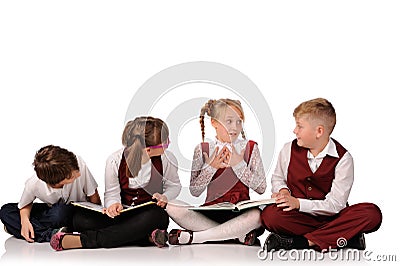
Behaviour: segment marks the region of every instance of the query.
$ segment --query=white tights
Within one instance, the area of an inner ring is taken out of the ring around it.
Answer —
[[[259,228],[261,225],[260,210],[256,209],[251,209],[236,217],[224,223],[220,224],[210,219],[198,212],[188,209],[189,207],[187,204],[181,201],[176,200],[168,203],[166,210],[170,217],[180,226],[185,229],[193,231],[193,239],[192,243],[203,243],[207,241],[219,241],[238,238],[242,242],[244,241],[246,234],[255,229]],[[189,240],[189,233],[181,233],[179,240],[182,243],[187,243]]]

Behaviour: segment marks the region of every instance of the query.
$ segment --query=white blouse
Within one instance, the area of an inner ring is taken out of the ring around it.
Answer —
[[[255,144],[248,164],[243,160],[232,168],[237,177],[248,187],[260,194],[264,193],[266,188],[266,178],[260,153],[257,144]],[[201,148],[201,144],[198,144],[195,148],[193,157],[190,187],[191,195],[198,196],[206,189],[217,169],[208,164],[203,161],[203,152]],[[230,149],[231,144],[222,142],[217,139],[215,141],[209,143],[209,155],[210,157],[218,146],[220,151],[225,145]],[[232,143],[238,153],[245,149],[247,144],[248,140],[238,139]]]
[[[78,163],[80,174],[71,184],[66,184],[61,188],[53,188],[37,177],[36,173],[25,182],[25,187],[18,205],[20,209],[33,202],[36,198],[49,205],[55,204],[60,201],[65,203],[69,203],[72,201],[87,201],[87,197],[93,195],[98,186],[98,185],[88,168],[86,164],[81,157],[77,156]]]
[[[118,172],[124,148],[122,148],[110,155],[106,162],[105,177],[105,191],[104,195],[105,207],[107,208],[113,204],[121,202],[120,192],[121,192],[118,174]],[[181,189],[181,185],[178,173],[178,163],[176,158],[171,151],[166,150],[161,156],[163,168],[163,186],[164,194],[167,198],[169,200],[175,199],[179,194]],[[129,179],[129,188],[136,188],[145,186],[149,183],[151,175],[151,168],[152,164],[150,160],[142,166],[137,176]]]

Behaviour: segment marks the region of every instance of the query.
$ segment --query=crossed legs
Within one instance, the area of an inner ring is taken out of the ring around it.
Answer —
[[[209,241],[220,241],[239,238],[239,241],[243,242],[247,233],[261,226],[260,209],[250,209],[224,222],[220,223],[209,218],[205,215],[197,211],[189,210],[189,206],[185,203],[181,201],[172,201],[168,203],[166,210],[171,219],[176,222],[180,226],[188,230],[193,231],[193,238],[192,243],[203,243]],[[189,233],[182,232],[179,238],[179,242],[183,243],[187,243],[190,237]],[[220,215],[224,215],[224,211],[220,211]]]

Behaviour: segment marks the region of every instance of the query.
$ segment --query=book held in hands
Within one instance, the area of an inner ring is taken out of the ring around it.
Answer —
[[[253,200],[249,200],[241,201],[235,204],[228,202],[223,202],[205,206],[191,207],[189,209],[198,211],[207,210],[231,210],[237,212],[238,212],[245,209],[256,207],[264,205],[274,204],[275,202],[275,198],[271,198],[269,199]]]
[[[101,205],[96,204],[89,202],[71,202],[72,205],[95,211],[105,214],[105,208]],[[123,205],[123,209],[119,212],[122,213],[128,211],[145,206],[152,204],[156,204],[156,202],[154,201],[149,201],[147,202],[135,205]]]

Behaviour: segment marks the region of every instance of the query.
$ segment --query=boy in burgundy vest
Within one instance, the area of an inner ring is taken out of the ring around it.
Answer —
[[[293,112],[296,123],[294,131],[297,139],[286,144],[280,152],[277,165],[272,178],[272,197],[276,198],[276,205],[269,205],[262,212],[262,222],[266,229],[271,232],[265,242],[264,249],[268,251],[282,249],[295,249],[312,248],[322,251],[326,251],[330,248],[347,247],[361,249],[365,249],[364,233],[376,231],[380,227],[382,216],[380,209],[372,203],[362,203],[349,206],[347,202],[354,178],[353,159],[349,152],[338,142],[330,137],[336,122],[336,116],[335,109],[329,101],[321,98],[317,98],[300,104]]]

